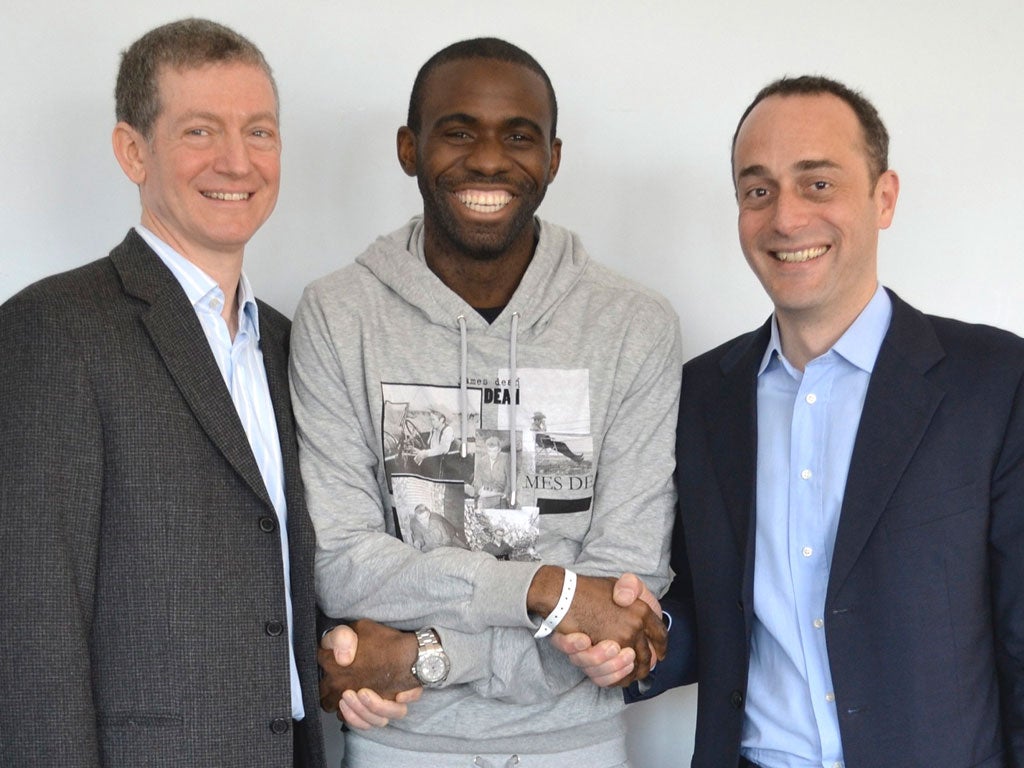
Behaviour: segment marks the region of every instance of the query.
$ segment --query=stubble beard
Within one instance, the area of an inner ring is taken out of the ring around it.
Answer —
[[[432,231],[432,238],[447,245],[450,250],[461,254],[476,261],[486,262],[495,261],[508,252],[527,227],[532,227],[534,216],[545,195],[546,189],[538,190],[534,184],[514,184],[516,197],[519,203],[513,217],[506,224],[482,224],[478,227],[468,226],[457,217],[453,207],[461,204],[453,195],[447,185],[430,185],[420,174],[417,179],[424,206],[424,219]],[[498,182],[507,183],[507,179],[480,179],[482,186]]]

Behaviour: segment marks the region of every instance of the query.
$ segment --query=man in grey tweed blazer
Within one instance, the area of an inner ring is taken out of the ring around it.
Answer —
[[[279,182],[278,102],[269,67],[254,44],[218,24],[192,19],[154,29],[124,53],[118,80],[114,150],[120,165],[141,192],[142,221],[106,258],[30,286],[0,307],[0,634],[0,765],[20,768],[323,767],[324,757],[318,712],[312,568],[314,537],[302,496],[287,382],[288,319],[254,298],[241,268],[244,245],[275,207]]]

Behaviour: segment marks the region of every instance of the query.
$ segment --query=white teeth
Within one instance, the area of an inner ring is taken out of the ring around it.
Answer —
[[[467,207],[471,210],[479,212],[494,212],[500,210],[511,201],[512,195],[506,191],[486,192],[471,190],[456,192],[457,198]]]
[[[234,193],[220,192],[203,192],[203,195],[209,198],[226,201],[240,201],[247,200],[250,196],[250,194],[245,192]]]
[[[822,255],[828,251],[828,246],[818,246],[820,247],[809,248],[797,251],[775,251],[774,255],[781,261],[789,263],[799,263],[809,261]]]

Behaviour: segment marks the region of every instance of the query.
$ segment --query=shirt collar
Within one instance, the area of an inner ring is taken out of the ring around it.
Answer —
[[[134,228],[172,273],[181,286],[194,309],[206,304],[212,296],[224,302],[223,292],[216,281],[196,265],[180,254],[146,227],[140,224]],[[260,337],[258,309],[251,286],[243,270],[240,275],[237,298],[239,309],[239,329],[248,331],[258,341]]]
[[[866,372],[871,373],[890,323],[892,314],[892,302],[884,288],[879,283],[872,298],[853,323],[833,346],[830,351],[834,351],[850,363]],[[771,333],[769,342],[758,370],[758,376],[764,373],[774,358],[784,359],[781,348],[781,340],[776,317],[773,313],[771,324]]]

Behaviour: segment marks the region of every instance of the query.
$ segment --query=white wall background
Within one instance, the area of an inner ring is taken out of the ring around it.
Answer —
[[[1024,6],[1019,0],[810,2],[545,0],[358,3],[296,0],[288,4],[195,0],[63,2],[56,0],[6,0],[0,14],[0,72],[4,73],[0,128],[0,301],[39,277],[103,256],[138,218],[137,192],[122,175],[109,148],[118,53],[148,28],[185,15],[204,15],[234,27],[264,48],[281,90],[285,152],[282,191],[277,211],[247,250],[247,271],[261,296],[291,314],[307,281],[349,262],[377,235],[392,230],[421,207],[416,186],[398,167],[393,147],[415,72],[428,55],[454,40],[487,34],[505,37],[530,51],[549,71],[559,99],[564,161],[540,213],[580,232],[593,257],[665,293],[681,315],[685,352],[689,357],[761,322],[771,308],[738,249],[728,150],[737,117],[760,86],[782,74],[822,73],[862,89],[877,105],[892,134],[891,165],[901,174],[902,190],[894,225],[881,239],[882,281],[926,311],[999,325],[1024,335],[1024,154],[1020,149],[1024,110]],[[630,744],[636,768],[686,765],[691,754],[695,692],[688,688],[630,710]],[[330,748],[337,757],[341,742],[332,725]]]

